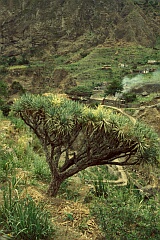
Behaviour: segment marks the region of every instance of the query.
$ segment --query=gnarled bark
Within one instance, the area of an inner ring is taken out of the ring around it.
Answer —
[[[64,180],[65,179],[62,179],[58,176],[52,176],[52,178],[48,189],[47,194],[52,197],[56,197],[58,192],[61,185]]]

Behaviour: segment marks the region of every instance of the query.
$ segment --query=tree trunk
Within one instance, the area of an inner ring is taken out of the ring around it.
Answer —
[[[49,188],[47,192],[49,196],[54,197],[56,197],[61,184],[64,180],[60,178],[59,177],[59,176],[56,177],[54,176],[53,175],[50,183]]]

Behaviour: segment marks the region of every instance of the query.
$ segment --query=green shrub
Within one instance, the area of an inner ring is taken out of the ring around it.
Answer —
[[[17,59],[17,64],[20,65],[28,65],[29,64],[29,60],[27,59],[25,54],[22,54],[21,58],[18,60]]]
[[[2,111],[4,116],[8,116],[11,109],[11,108],[10,104],[5,104],[3,103],[0,108]]]
[[[18,93],[18,92],[22,94],[22,93],[26,92],[25,91],[23,87],[18,81],[14,81],[11,86],[10,90],[10,94],[14,94]]]
[[[0,59],[0,65],[6,65],[7,63],[7,57],[5,56],[1,56]]]
[[[122,91],[123,90],[123,86],[122,81],[117,79],[113,79],[110,83],[105,90],[105,96],[110,95],[114,95],[115,97],[115,94]]]
[[[72,95],[80,97],[90,97],[92,94],[92,87],[86,86],[77,86],[75,87],[74,87],[66,91],[66,92],[68,95]]]
[[[2,97],[7,96],[8,92],[8,88],[6,83],[4,81],[0,80],[0,96],[4,96]]]
[[[16,65],[17,60],[15,56],[9,58],[8,57],[7,62],[9,66]]]
[[[159,221],[160,215],[158,201],[152,198],[146,201],[140,195],[135,193],[135,189],[123,187],[124,188],[117,188],[113,186],[108,188],[108,197],[105,199],[101,197],[96,200],[92,209],[92,214],[96,217],[101,228],[104,233],[107,240],[119,240],[124,239],[128,240],[143,239],[153,239],[158,240],[160,233],[160,228]]]
[[[125,101],[127,103],[135,101],[137,97],[135,93],[131,93],[127,92],[129,93],[124,93],[122,97]]]

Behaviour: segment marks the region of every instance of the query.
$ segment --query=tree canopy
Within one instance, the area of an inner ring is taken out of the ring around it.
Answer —
[[[22,118],[25,123],[30,127],[37,136],[42,144],[51,173],[51,181],[48,192],[52,196],[56,196],[62,182],[69,177],[88,167],[92,166],[108,164],[123,165],[130,165],[144,163],[150,163],[148,164],[158,163],[159,151],[159,140],[157,134],[150,128],[140,123],[121,111],[122,110],[108,108],[100,105],[95,110],[87,106],[60,96],[52,95],[47,96],[26,94],[16,101],[13,106],[13,111]]]
[[[108,95],[114,95],[115,97],[115,94],[122,91],[123,89],[123,85],[121,80],[113,79],[110,83],[105,90],[105,96]]]

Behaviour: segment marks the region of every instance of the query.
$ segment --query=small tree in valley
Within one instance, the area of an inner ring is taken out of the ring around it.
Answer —
[[[115,94],[122,91],[123,89],[123,85],[121,81],[116,79],[114,79],[114,80],[110,82],[110,83],[105,90],[104,94],[106,98],[107,95],[114,95],[115,97]]]
[[[33,131],[37,136],[42,144],[51,173],[51,180],[48,192],[49,196],[56,196],[62,182],[80,171],[85,169],[91,166],[108,164],[123,165],[138,164],[143,162],[148,163],[156,163],[158,156],[158,136],[150,129],[137,122],[127,115],[123,114],[123,112],[117,109],[113,110],[100,106],[96,109],[92,109],[79,103],[63,98],[56,96],[24,95],[13,104],[13,109]]]

